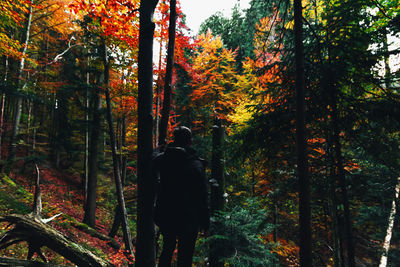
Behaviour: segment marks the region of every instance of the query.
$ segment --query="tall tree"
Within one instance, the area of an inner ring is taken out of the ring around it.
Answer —
[[[224,165],[223,150],[224,146],[223,142],[224,138],[224,128],[221,124],[221,120],[216,119],[213,127],[212,134],[212,151],[211,174],[212,179],[211,180],[210,208],[211,212],[214,216],[217,216],[218,212],[224,211],[224,207],[225,175]],[[214,242],[210,247],[210,267],[223,267],[225,262],[221,260],[223,255],[222,251],[223,244],[220,242]],[[220,226],[218,223],[214,223],[211,227],[212,232],[211,233],[212,235],[216,235],[217,230]]]
[[[198,106],[196,119],[191,123],[196,124],[202,124],[204,129],[209,129],[212,125],[215,118],[221,119],[224,123],[229,120],[229,115],[233,110],[237,100],[237,95],[238,88],[237,83],[239,76],[235,69],[235,52],[224,48],[220,37],[214,37],[209,30],[206,34],[202,34],[197,37],[197,43],[198,47],[195,55],[193,59],[191,75],[192,81],[190,85],[193,89],[191,96],[191,101],[190,106]]]
[[[294,31],[295,37],[294,39],[295,45],[296,79],[295,83],[296,91],[296,129],[297,163],[297,171],[299,187],[299,203],[300,247],[300,266],[312,266],[311,226],[310,192],[310,187],[308,173],[307,154],[305,128],[305,94],[304,53],[303,41],[302,4],[302,0],[294,0]]]
[[[159,130],[159,138],[158,143],[162,146],[166,144],[166,140],[170,113],[171,104],[172,80],[174,61],[175,40],[176,24],[177,15],[176,8],[176,0],[170,0],[170,14],[168,36],[167,61],[165,77],[164,86],[164,96],[162,109],[162,113]]]
[[[159,0],[141,0],[139,12],[140,12],[139,47],[138,68],[139,93],[138,96],[138,130],[137,143],[138,147],[137,152],[138,195],[137,212],[137,231],[136,254],[136,266],[141,267],[150,267],[155,266],[155,228],[153,220],[155,189],[155,180],[152,171],[151,164],[151,160],[153,149],[153,38],[155,26],[153,20],[153,13]]]
[[[98,172],[99,166],[98,167],[99,147],[100,137],[102,116],[101,115],[101,97],[99,87],[99,85],[94,85],[93,88],[92,100],[93,104],[92,111],[92,121],[91,125],[89,149],[88,168],[88,174],[87,189],[84,210],[85,210],[83,222],[87,224],[92,227],[96,226],[95,225],[96,213],[96,204]]]
[[[8,164],[9,172],[12,167],[16,154],[16,140],[19,130],[19,126],[21,117],[22,109],[22,105],[23,99],[21,94],[21,90],[26,86],[26,82],[23,81],[23,75],[25,64],[25,58],[30,40],[30,37],[32,21],[34,1],[30,3],[28,15],[25,28],[24,44],[18,72],[17,90],[17,94],[18,94],[15,113],[14,112],[13,126],[10,139],[8,160]]]
[[[129,254],[133,256],[133,249],[130,231],[127,216],[124,197],[123,192],[123,185],[121,179],[120,164],[117,153],[115,133],[113,123],[111,102],[110,91],[110,79],[109,74],[110,68],[110,64],[107,51],[106,40],[102,37],[102,45],[103,57],[102,55],[104,70],[104,80],[106,100],[107,107],[107,111],[106,115],[109,128],[109,133],[110,143],[112,154],[113,164],[114,178],[116,187],[118,204],[122,219],[122,229],[124,240],[125,245],[125,249],[129,251]]]

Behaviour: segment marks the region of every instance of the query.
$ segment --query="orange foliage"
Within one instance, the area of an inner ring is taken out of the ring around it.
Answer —
[[[237,83],[239,76],[235,71],[235,52],[223,48],[221,37],[214,37],[209,30],[207,33],[199,36],[196,41],[197,53],[193,61],[193,67],[191,73],[193,91],[191,97],[193,105],[207,107],[210,113],[207,115],[227,121],[228,121],[228,116],[234,109],[237,99],[236,93],[237,91]]]
[[[295,267],[300,266],[299,259],[299,247],[292,242],[288,242],[284,239],[278,238],[277,242],[278,244],[277,246],[272,248],[272,252],[277,254],[280,261],[285,266],[291,267]]]
[[[135,49],[138,45],[139,32],[138,28],[139,18],[138,10],[139,6],[139,0],[74,0],[74,3],[70,4],[69,7],[75,14],[81,14],[90,16],[94,21],[96,28],[92,24],[91,30],[96,31],[105,36],[113,37],[126,43],[131,47]]]
[[[19,40],[14,39],[13,36],[10,36],[8,27],[23,27],[23,22],[25,22],[28,14],[31,1],[27,0],[22,0],[18,1],[12,0],[2,0],[0,6],[0,17],[2,21],[0,28],[0,54],[17,59],[19,59],[23,56],[21,52],[22,48],[22,45]]]

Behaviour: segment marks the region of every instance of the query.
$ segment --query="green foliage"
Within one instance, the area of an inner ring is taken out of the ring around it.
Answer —
[[[11,179],[6,175],[2,173],[3,177],[0,180],[0,215],[3,215],[11,213],[21,214],[25,214],[31,211],[31,209],[26,202],[22,201],[22,200],[33,196],[29,193],[23,188],[18,185]],[[28,195],[28,197],[25,196]]]
[[[242,207],[238,206],[233,207],[231,211],[219,212],[212,217],[212,222],[210,231],[214,234],[205,241],[210,247],[215,249],[218,255],[222,255],[221,261],[225,261],[231,266],[277,266],[277,258],[270,252],[271,246],[264,238],[274,227],[266,222],[265,210],[260,208],[257,200],[248,198],[248,202]],[[214,251],[210,251],[212,254]]]

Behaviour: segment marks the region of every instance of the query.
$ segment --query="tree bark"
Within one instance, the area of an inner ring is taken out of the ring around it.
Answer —
[[[296,90],[296,125],[297,171],[299,186],[299,200],[300,250],[300,267],[312,266],[311,212],[310,205],[310,187],[308,173],[308,167],[306,145],[305,118],[305,85],[304,62],[304,55],[302,21],[302,0],[294,0],[294,23],[295,45],[296,78],[295,84]]]
[[[175,39],[176,25],[176,16],[177,18],[176,9],[176,0],[170,0],[170,9],[169,30],[168,28],[169,35],[167,53],[167,60],[165,80],[164,87],[164,96],[162,109],[162,113],[159,130],[159,139],[158,143],[162,146],[165,146],[167,134],[169,118],[170,114],[171,102],[172,80],[174,60]]]
[[[27,127],[27,134],[26,132],[27,138],[26,144],[29,145],[30,143],[30,133],[31,127],[35,126],[33,125],[31,125],[32,118],[32,114],[33,106],[34,105],[32,101],[28,100],[28,110]],[[29,151],[28,152],[29,154]]]
[[[2,92],[1,99],[1,104],[0,113],[1,111],[0,120],[0,162],[2,158],[2,148],[3,132],[4,122],[5,100],[6,94]]]
[[[113,125],[112,112],[110,93],[109,82],[109,64],[106,43],[103,37],[102,41],[104,73],[104,81],[106,98],[107,110],[106,116],[108,124],[111,149],[112,153],[113,165],[114,177],[116,188],[118,203],[120,210],[122,218],[122,225],[123,237],[125,245],[125,249],[129,251],[129,254],[133,256],[133,247],[129,227],[127,215],[123,193],[119,163],[116,147],[115,134]]]
[[[225,201],[224,196],[225,186],[223,149],[224,129],[221,125],[221,121],[218,119],[216,119],[215,124],[212,131],[212,151],[211,174],[211,178],[210,183],[211,187],[210,204],[211,214],[215,215],[217,211],[223,211]],[[220,248],[224,246],[217,241],[210,246],[210,267],[224,267],[224,262],[220,260],[222,252]],[[214,226],[211,227],[211,235],[217,234],[212,230],[219,228],[218,224],[214,223]]]
[[[121,133],[121,180],[123,187],[124,185],[126,180],[127,172],[127,158],[126,154],[124,150],[126,145],[126,125],[127,121],[126,114],[123,114],[122,120]]]
[[[341,151],[341,144],[340,142],[339,131],[337,113],[337,104],[334,100],[332,111],[333,140],[334,144],[335,153],[336,161],[336,173],[340,189],[341,189],[341,199],[343,204],[344,214],[345,230],[347,247],[348,267],[355,267],[355,254],[353,241],[352,226],[350,211],[350,205],[348,197],[347,186],[346,184]]]
[[[155,229],[153,219],[155,191],[155,178],[152,171],[151,164],[151,160],[153,149],[153,38],[155,26],[153,20],[153,13],[159,0],[141,0],[140,9],[139,51],[138,64],[138,79],[139,83],[138,106],[138,137],[137,141],[138,149],[137,155],[138,189],[137,216],[137,232],[136,255],[136,267],[151,267],[155,266]]]
[[[334,267],[340,267],[344,266],[343,252],[341,239],[341,235],[339,223],[339,218],[337,209],[337,205],[336,188],[335,183],[336,181],[334,171],[329,175],[330,179],[329,192],[329,197],[328,202],[331,220],[331,226],[333,246],[333,251]]]
[[[223,152],[224,127],[221,126],[221,121],[217,119],[212,131],[212,151],[211,174],[211,194],[210,205],[212,215],[216,211],[224,211],[224,202],[225,204],[223,193],[224,195],[225,186],[224,167],[223,160],[224,162]]]
[[[0,257],[0,266],[10,266],[29,267],[65,267],[67,266],[55,265],[46,263],[35,261],[21,260],[9,258]]]
[[[0,162],[2,158],[2,145],[3,135],[4,119],[5,103],[5,99],[6,95],[4,89],[5,87],[3,87],[2,89],[1,98],[1,102],[0,113],[1,111],[0,118]],[[5,65],[4,78],[3,80],[6,86],[6,85],[8,78],[9,59],[7,55],[5,58]]]
[[[75,218],[67,216],[64,214],[63,216],[68,218],[69,223],[74,227],[79,230],[84,232],[96,238],[101,240],[106,241],[109,246],[115,249],[120,249],[121,245],[115,240],[111,237],[103,234],[98,231],[95,229],[87,226],[87,225],[80,222],[75,219]]]
[[[84,165],[84,179],[83,183],[84,189],[84,200],[86,204],[87,198],[88,185],[89,173],[89,95],[90,77],[89,70],[90,58],[88,55],[87,61],[86,82],[86,91],[85,108],[86,106],[85,115],[85,144]]]
[[[162,77],[161,73],[162,65],[162,60],[163,40],[164,39],[160,38],[159,46],[158,65],[158,73],[157,80],[156,85],[157,83],[156,90],[156,104],[155,117],[155,121],[154,126],[155,124],[154,135],[154,147],[156,148],[160,147],[158,142],[159,138],[160,114],[161,96],[161,83]],[[164,30],[164,24],[162,24],[161,27],[161,32],[165,31]],[[164,20],[164,14],[162,14],[162,20]],[[163,0],[163,4],[165,0]]]
[[[83,222],[90,226],[94,228],[95,224],[96,200],[97,183],[98,171],[98,160],[99,148],[101,115],[100,113],[101,105],[101,101],[100,94],[98,86],[95,86],[93,97],[93,113],[91,129],[91,134],[89,150],[88,169],[87,195],[85,205],[85,212]]]
[[[126,178],[126,172],[127,158],[123,151],[124,146],[125,148],[126,142],[126,114],[123,114],[123,116],[121,126],[121,144],[120,148],[121,162],[121,178],[122,186],[124,187],[125,182]],[[113,223],[111,229],[108,236],[114,238],[118,231],[122,221],[122,213],[120,210],[120,206],[118,205],[115,209],[115,213]]]
[[[383,44],[384,56],[385,76],[384,81],[385,79],[385,88],[388,89],[391,87],[391,73],[389,55],[389,50],[388,41],[387,30],[385,27],[383,32],[384,36]]]
[[[386,267],[387,265],[388,253],[389,253],[391,238],[393,233],[393,229],[394,225],[396,212],[397,210],[396,206],[396,202],[398,201],[400,189],[400,178],[398,178],[398,179],[395,190],[395,197],[392,202],[392,205],[388,221],[388,225],[385,238],[383,244],[383,250],[380,261],[379,267]]]

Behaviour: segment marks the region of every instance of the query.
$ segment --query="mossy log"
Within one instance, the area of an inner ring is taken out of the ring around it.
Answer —
[[[0,267],[7,266],[7,267],[11,266],[26,267],[66,267],[68,266],[61,265],[57,265],[45,263],[34,261],[21,260],[17,259],[10,258],[0,257]]]
[[[87,225],[76,220],[75,218],[68,216],[68,220],[69,220],[71,225],[79,230],[80,230],[94,237],[107,242],[109,246],[115,249],[120,249],[121,245],[114,239],[97,231],[97,230],[92,228]]]
[[[60,233],[34,216],[12,214],[0,218],[0,222],[7,222],[14,226],[12,229],[5,233],[0,238],[0,250],[13,244],[25,241],[27,242],[29,247],[28,258],[29,260],[36,252],[45,262],[46,260],[40,250],[40,248],[44,246],[54,251],[78,266],[114,266],[75,243],[69,240]]]

